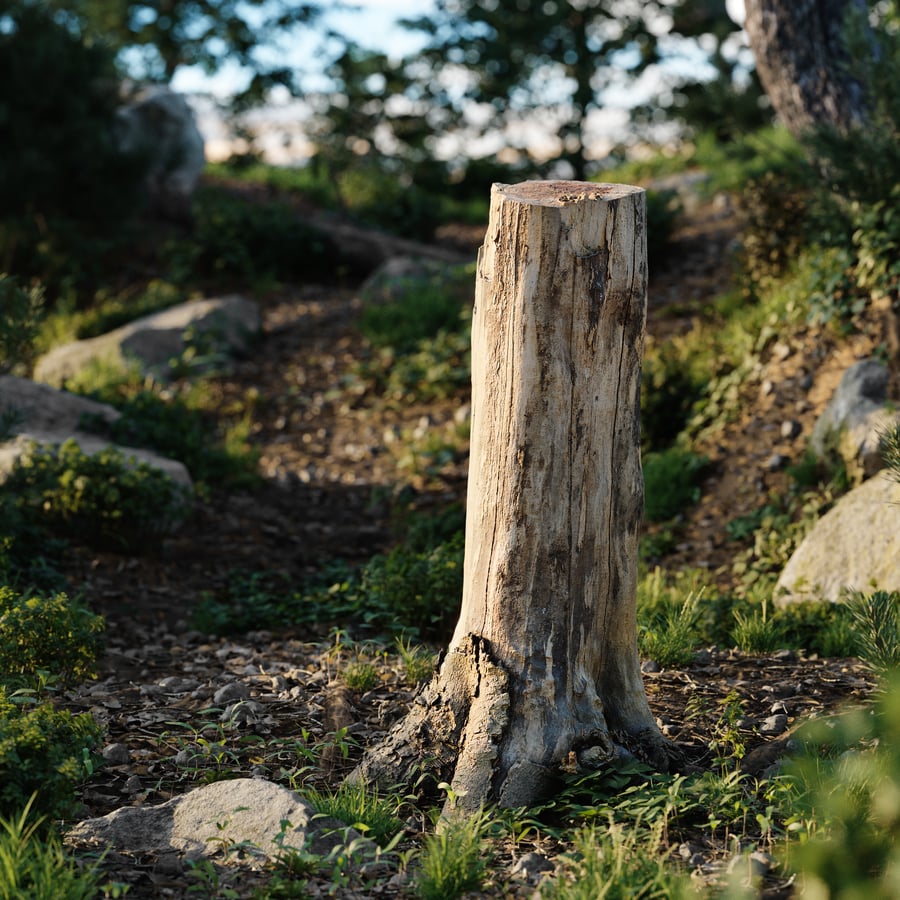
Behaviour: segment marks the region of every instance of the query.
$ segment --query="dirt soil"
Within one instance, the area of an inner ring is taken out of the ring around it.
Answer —
[[[129,754],[91,779],[83,795],[85,816],[102,815],[119,806],[157,803],[217,776],[260,774],[277,779],[335,785],[361,750],[403,712],[414,694],[396,663],[386,659],[377,687],[364,692],[348,691],[336,676],[351,651],[330,645],[327,628],[300,630],[287,621],[278,633],[256,632],[230,639],[201,634],[190,627],[190,609],[205,592],[218,591],[234,569],[281,571],[296,585],[336,557],[358,563],[391,545],[391,493],[401,479],[413,485],[419,505],[436,505],[464,496],[466,459],[453,460],[434,478],[398,469],[397,434],[451,424],[467,400],[420,406],[375,407],[339,389],[365,346],[355,326],[360,307],[357,288],[302,286],[261,298],[265,333],[257,351],[217,382],[223,405],[255,393],[254,430],[264,485],[249,493],[216,493],[199,503],[192,519],[156,556],[124,557],[74,547],[68,566],[73,585],[108,622],[108,644],[99,679],[68,694],[65,701],[72,709],[89,710],[107,727],[109,744],[124,744]],[[712,462],[700,503],[686,515],[675,554],[660,561],[665,568],[704,566],[727,585],[735,546],[726,540],[727,522],[760,506],[768,492],[785,486],[784,465],[767,465],[774,453],[797,462],[814,423],[844,369],[881,341],[877,329],[842,341],[810,329],[772,343],[744,391],[743,413],[704,447]],[[767,733],[765,722],[780,713],[791,729],[805,717],[864,699],[873,681],[857,660],[822,660],[786,652],[762,659],[714,647],[680,670],[646,671],[647,692],[662,727],[695,766],[711,766],[722,709],[737,697],[742,703],[741,735],[755,772],[762,772],[783,748],[784,730]],[[648,331],[656,336],[690,328],[693,316],[731,284],[730,258],[739,220],[726,202],[702,204],[675,234],[673,250],[651,275]],[[115,853],[105,863],[109,878],[132,885],[128,897],[186,897],[191,880],[182,865],[137,854]],[[236,728],[220,724],[220,711],[208,712],[216,688],[243,679],[264,711]],[[699,874],[719,871],[734,850],[688,836],[683,840]],[[403,894],[403,876],[344,891],[340,896],[391,896]],[[491,896],[530,896],[534,887],[508,880],[499,866]],[[249,896],[261,876],[245,871],[225,879],[238,896]],[[352,740],[346,759],[332,743],[340,727]],[[479,235],[455,233],[457,245],[474,254]],[[781,424],[789,418],[800,423],[799,436],[782,438]],[[223,748],[219,758],[201,751],[215,736]],[[329,882],[311,879],[310,895],[328,892]],[[310,771],[304,753],[315,748],[321,765]],[[264,740],[266,752],[247,751],[256,738]],[[769,893],[777,897],[785,886],[772,878]],[[192,763],[177,754],[188,748]]]

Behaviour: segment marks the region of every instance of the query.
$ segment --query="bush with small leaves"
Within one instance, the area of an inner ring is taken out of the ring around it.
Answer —
[[[805,748],[803,753],[787,763],[779,780],[781,813],[786,835],[783,857],[786,869],[801,876],[806,896],[892,900],[897,896],[900,867],[900,683],[895,672],[887,677],[872,706],[810,720],[794,734],[794,743]]]
[[[86,455],[73,439],[55,447],[32,445],[28,453],[22,455],[3,487],[15,498],[16,505],[26,519],[62,536],[74,538],[97,547],[138,552],[157,547],[162,539],[187,513],[188,502],[185,490],[162,472],[144,463],[129,462],[121,451],[111,447],[93,455]]]
[[[35,595],[21,595],[8,587],[0,587],[0,682],[11,683],[34,680],[41,671],[46,671],[64,684],[86,678],[92,674],[101,645],[104,620],[64,593],[51,596]]]
[[[677,447],[672,447],[664,451],[645,454],[643,463],[645,492],[645,516],[648,521],[661,522],[672,518],[700,499],[699,483],[708,465],[707,459],[688,450]]]
[[[43,291],[39,288],[24,289],[14,278],[0,272],[0,309],[4,313],[0,318],[0,374],[10,371],[18,364],[28,359],[32,351],[32,345],[37,332],[38,319],[43,305]]]
[[[67,711],[56,709],[51,703],[25,704],[30,695],[8,695],[5,688],[0,687],[0,815],[12,815],[23,809],[34,794],[33,809],[51,818],[65,817],[73,811],[75,786],[93,770],[92,753],[101,745],[102,731],[89,714],[73,715]]]

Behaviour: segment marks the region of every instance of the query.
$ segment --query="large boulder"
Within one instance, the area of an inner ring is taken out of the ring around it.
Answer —
[[[888,370],[880,363],[872,358],[855,363],[845,372],[828,405],[816,423],[811,436],[811,448],[819,458],[826,458],[836,453],[843,460],[852,479],[857,482],[871,476],[883,466],[880,449],[881,435],[900,419],[900,415],[887,406]]]
[[[193,195],[205,164],[204,141],[196,123],[193,111],[184,97],[163,86],[152,86],[138,91],[117,112],[117,135],[119,147],[124,153],[140,155],[146,162],[145,191],[151,209],[169,218],[189,221]]]
[[[775,602],[782,604],[804,600],[838,601],[847,590],[869,591],[876,588],[889,591],[900,590],[900,485],[892,473],[881,472],[845,496],[824,516],[819,520],[791,557],[778,580],[775,592]]]
[[[325,856],[333,849],[360,838],[358,833],[334,820],[318,816],[315,810],[295,792],[262,779],[242,778],[215,782],[156,806],[123,807],[104,816],[79,822],[67,835],[67,842],[76,845],[98,845],[137,854],[165,854],[174,851],[189,861],[211,856],[223,847],[239,845],[251,860],[276,856],[284,849],[304,850]]]
[[[135,362],[143,372],[163,380],[170,375],[172,362],[183,357],[191,342],[203,352],[211,356],[246,352],[251,341],[261,331],[261,319],[258,304],[240,295],[230,295],[219,298],[210,298],[188,302],[138,319],[103,335],[56,347],[37,361],[34,371],[35,380],[59,387],[90,365],[98,363],[121,367]]]
[[[83,416],[95,416],[110,423],[119,418],[120,413],[110,406],[11,375],[0,376],[0,415],[7,419],[5,433],[0,434],[0,484],[34,442],[43,445],[59,445],[71,438],[75,440],[85,454],[92,455],[111,446],[111,442],[82,430],[80,424]],[[118,447],[126,458],[145,463],[163,472],[179,485],[192,490],[192,481],[187,469],[181,462],[163,457],[149,450],[126,447]]]

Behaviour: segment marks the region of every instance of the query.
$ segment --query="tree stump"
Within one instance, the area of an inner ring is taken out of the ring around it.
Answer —
[[[638,535],[643,503],[639,424],[640,373],[646,310],[645,193],[634,187],[574,182],[528,182],[493,187],[488,231],[479,255],[472,338],[472,425],[462,609],[452,641],[435,676],[416,699],[410,712],[379,745],[369,749],[351,777],[386,786],[412,782],[423,770],[448,783],[456,810],[469,811],[491,802],[508,807],[527,806],[544,793],[563,769],[603,766],[622,744],[661,765],[666,763],[666,746],[647,704],[637,653],[636,599]]]

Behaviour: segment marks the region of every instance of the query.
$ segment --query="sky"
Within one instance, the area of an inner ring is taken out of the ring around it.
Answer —
[[[347,0],[357,8],[352,11],[326,11],[324,23],[340,31],[363,47],[384,52],[398,58],[417,51],[424,45],[424,36],[404,29],[398,23],[398,19],[415,17],[429,12],[433,7],[433,0]],[[184,70],[177,74],[172,84],[174,90],[187,94],[207,93],[224,97],[234,91],[241,78],[239,71],[227,67],[211,80],[198,71]],[[207,155],[214,159],[229,155],[232,149],[224,127],[213,112],[210,105],[199,109],[200,126],[207,141]],[[286,148],[278,143],[282,140],[274,135],[270,141],[261,141],[271,162],[288,163],[296,161],[296,154],[303,155],[302,138]],[[597,117],[598,132],[611,134],[622,128],[626,114],[603,110]],[[308,42],[296,39],[291,42],[289,52],[301,67],[309,68],[314,39],[311,35]],[[725,0],[729,15],[737,22],[743,22],[743,0]],[[271,120],[286,119],[292,114],[285,110],[263,114]]]

